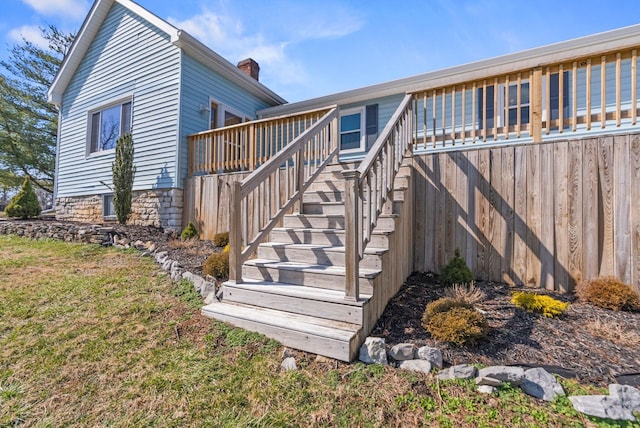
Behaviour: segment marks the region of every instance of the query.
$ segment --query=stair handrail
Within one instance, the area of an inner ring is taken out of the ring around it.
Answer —
[[[345,181],[345,299],[358,301],[359,297],[359,263],[363,257],[365,248],[370,241],[373,230],[389,196],[393,190],[393,182],[405,156],[412,150],[413,117],[412,108],[412,94],[407,94],[400,104],[366,156],[357,169],[342,172]]]
[[[231,183],[229,247],[229,280],[238,283],[242,283],[242,265],[256,250],[258,246],[291,208],[297,204],[299,210],[301,206],[303,193],[338,153],[338,108],[334,106],[320,119],[243,180]],[[252,225],[257,230],[253,234],[249,229],[249,206],[250,202],[256,210],[251,217]],[[274,199],[270,191],[272,186],[278,193]]]

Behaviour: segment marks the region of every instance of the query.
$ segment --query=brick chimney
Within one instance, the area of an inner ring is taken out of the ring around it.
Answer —
[[[258,63],[250,58],[248,58],[241,61],[236,66],[243,72],[257,81],[259,81],[259,72],[260,68]]]

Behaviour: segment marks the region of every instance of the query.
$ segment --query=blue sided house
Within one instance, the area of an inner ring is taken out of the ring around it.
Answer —
[[[129,0],[96,0],[48,93],[60,111],[55,186],[56,214],[59,219],[93,222],[113,221],[111,170],[118,136],[132,132],[137,166],[131,223],[179,230],[192,220],[204,240],[223,230],[230,233],[230,274],[219,295],[202,309],[206,315],[271,336],[286,345],[348,361],[353,359],[389,301],[412,271],[438,271],[459,251],[478,279],[565,292],[581,280],[612,274],[640,290],[640,127],[638,117],[640,29],[638,25],[402,79],[290,104],[258,81],[259,65],[249,58],[235,66],[189,35]]]

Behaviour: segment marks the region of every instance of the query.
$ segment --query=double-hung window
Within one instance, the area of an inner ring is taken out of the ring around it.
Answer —
[[[106,107],[91,112],[89,116],[89,133],[90,137],[89,146],[89,153],[93,153],[115,149],[116,142],[120,136],[130,132],[131,128],[131,118],[132,104],[130,99],[116,104],[112,104]]]
[[[340,122],[340,149],[341,153],[360,152],[370,149],[374,142],[378,134],[378,104],[374,104],[365,106],[341,111]]]

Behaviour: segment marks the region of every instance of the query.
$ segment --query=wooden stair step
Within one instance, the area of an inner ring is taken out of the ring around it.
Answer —
[[[302,228],[286,228],[274,228],[271,232],[270,237],[270,241],[287,243],[304,244],[314,244],[344,246],[345,236],[345,231],[340,229],[324,229]],[[371,240],[367,246],[375,248],[389,248],[389,236],[393,231],[375,229],[371,236]]]
[[[285,262],[266,259],[251,259],[244,263],[242,269],[243,278],[277,282],[343,291],[345,287],[345,268],[341,266],[320,265],[307,263]],[[359,269],[359,280],[361,292],[365,294],[373,294],[374,281],[380,271],[375,269]]]
[[[343,214],[289,214],[284,217],[283,227],[288,228],[304,228],[335,229],[344,229],[345,219]],[[395,219],[399,218],[398,214],[381,214],[378,219],[376,228],[382,230],[394,230],[395,226]]]
[[[344,202],[345,196],[343,191],[327,190],[314,190],[305,192],[303,196],[303,202],[306,203],[333,202]],[[394,188],[393,201],[404,201],[406,187],[399,187]]]
[[[236,303],[215,302],[202,308],[202,315],[222,321],[247,330],[258,332],[276,340],[286,346],[344,361],[349,361],[355,357],[360,343],[359,333],[361,328],[359,325],[298,314],[277,310]]]
[[[318,288],[275,282],[246,279],[240,284],[228,282],[223,285],[223,301],[253,305],[261,307],[280,310],[355,324],[363,324],[363,308],[371,296],[367,295],[361,295],[358,301],[345,300],[343,291]]]
[[[303,263],[309,263],[321,265],[327,265],[344,266],[345,246],[320,245],[308,244],[292,244],[273,242],[268,242],[259,245],[258,250],[258,258]],[[360,268],[379,270],[382,268],[382,257],[388,250],[380,248],[367,247],[363,258],[360,263]]]

